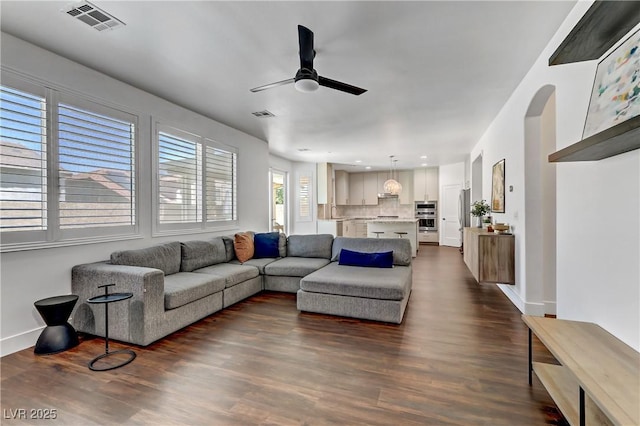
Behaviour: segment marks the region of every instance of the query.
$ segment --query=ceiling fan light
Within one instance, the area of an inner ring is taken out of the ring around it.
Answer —
[[[298,91],[308,93],[308,92],[312,92],[317,90],[319,86],[319,83],[312,79],[307,78],[303,79],[298,79],[295,83],[295,87]]]

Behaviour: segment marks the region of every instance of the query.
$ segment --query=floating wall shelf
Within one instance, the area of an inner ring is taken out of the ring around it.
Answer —
[[[593,4],[552,55],[549,60],[549,65],[557,65],[598,59],[618,41],[640,22],[640,1],[603,1],[597,0]]]
[[[589,137],[554,153],[550,154],[548,158],[549,162],[596,161],[640,148],[640,116],[635,117]]]
[[[557,65],[598,59],[640,22],[640,1],[606,1],[596,0],[552,55],[549,60],[549,65]],[[549,162],[595,161],[610,157],[640,148],[640,115],[630,119],[549,155]]]

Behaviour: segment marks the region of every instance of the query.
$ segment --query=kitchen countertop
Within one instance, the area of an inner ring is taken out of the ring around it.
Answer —
[[[414,223],[418,221],[420,219],[414,218],[373,218],[375,219],[370,219],[366,221],[369,223]]]

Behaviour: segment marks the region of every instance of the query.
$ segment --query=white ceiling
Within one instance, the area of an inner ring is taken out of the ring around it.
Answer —
[[[396,155],[398,169],[463,161],[574,5],[575,1],[525,1],[373,2],[354,1],[296,2],[266,1],[253,2],[183,1],[97,1],[92,2],[127,24],[116,30],[99,32],[60,11],[73,3],[66,1],[0,1],[1,30],[269,142],[270,152],[292,160],[355,164],[353,171],[367,165],[388,169],[390,155]],[[297,93],[292,84],[253,94],[248,89],[293,77],[299,67],[297,25],[302,24],[314,31],[317,54],[314,65],[320,75],[368,89],[361,97],[321,87],[316,93]],[[267,109],[277,117],[257,119],[250,113]]]

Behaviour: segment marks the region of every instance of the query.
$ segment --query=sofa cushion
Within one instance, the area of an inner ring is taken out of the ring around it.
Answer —
[[[254,257],[254,250],[253,235],[245,232],[246,233],[236,233],[234,237],[234,246],[235,254],[238,260],[243,263],[250,259]]]
[[[209,274],[219,277],[225,278],[225,287],[228,288],[236,285],[252,278],[259,276],[259,271],[257,267],[251,266],[244,264],[222,263],[202,268],[194,271],[194,273]]]
[[[234,238],[232,237],[226,236],[222,236],[221,239],[223,240],[225,247],[226,256],[226,260],[224,261],[228,262],[231,261],[235,259]]]
[[[406,266],[411,265],[412,255],[411,245],[409,239],[393,238],[360,238],[336,237],[333,243],[331,261],[338,261],[341,250],[346,249],[354,251],[369,253],[391,251],[393,251],[393,265]]]
[[[287,238],[285,234],[280,232],[279,237],[279,242],[278,246],[279,250],[279,257],[286,257],[287,255]]]
[[[300,288],[305,291],[310,292],[356,297],[387,300],[402,300],[410,291],[411,287],[412,271],[411,267],[379,268],[368,268],[340,265],[334,262],[302,278]]]
[[[376,253],[365,253],[343,249],[342,249],[339,256],[339,264],[344,265],[364,267],[385,268],[389,268],[393,267],[393,252],[391,251]]]
[[[190,272],[197,269],[226,261],[226,252],[224,243],[221,238],[215,238],[208,241],[189,241],[181,243],[181,263],[180,270],[183,272]]]
[[[213,275],[199,274],[188,272],[181,272],[169,276],[165,276],[164,285],[164,301],[166,310],[177,308],[184,305],[212,294],[223,290],[225,286],[225,281],[223,277]]]
[[[253,240],[254,244],[254,258],[276,258],[280,256],[279,247],[279,243],[280,239],[279,232],[270,232],[268,233],[256,233]]]
[[[264,267],[265,275],[278,276],[303,277],[323,267],[329,263],[329,259],[319,258],[311,258],[293,257],[290,256],[276,260]]]
[[[253,258],[241,264],[237,259],[235,259],[228,263],[232,264],[252,266],[258,268],[260,274],[263,275],[265,274],[265,267],[269,264],[278,259],[276,258],[258,258],[260,259]]]
[[[116,251],[111,254],[111,264],[145,267],[158,269],[163,271],[165,275],[169,275],[174,274],[180,271],[181,257],[181,247],[180,242],[171,242],[142,249]]]
[[[313,235],[292,235],[288,237],[287,252],[287,256],[310,258],[321,258],[330,259],[332,254],[333,235],[329,234],[315,234]]]

